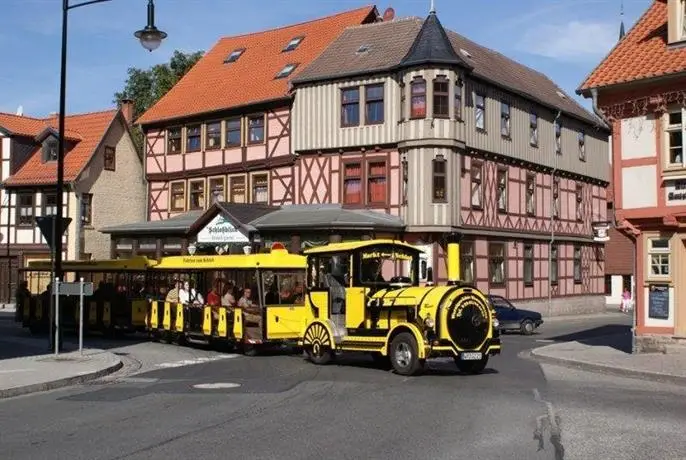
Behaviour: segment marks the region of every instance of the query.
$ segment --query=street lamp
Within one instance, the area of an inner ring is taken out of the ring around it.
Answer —
[[[62,279],[62,250],[63,223],[64,164],[65,130],[66,80],[67,37],[68,25],[68,14],[70,10],[94,4],[108,2],[113,0],[89,0],[71,4],[69,0],[63,0],[62,17],[62,31],[61,54],[59,115],[56,190],[56,211],[52,224],[52,242],[53,262],[52,266],[51,283],[57,278]],[[163,40],[167,37],[166,33],[157,29],[154,23],[154,0],[148,0],[147,13],[148,24],[142,29],[133,33],[145,49],[152,51],[158,48]],[[50,317],[51,326],[48,330],[53,331],[54,322],[53,313],[55,308],[51,308]],[[54,304],[55,296],[60,294],[56,293],[50,296]],[[49,341],[52,345],[52,333]]]

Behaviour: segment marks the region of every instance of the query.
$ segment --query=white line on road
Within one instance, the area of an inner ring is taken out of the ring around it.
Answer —
[[[220,389],[235,388],[240,387],[240,384],[234,383],[208,383],[204,384],[199,384],[193,385],[194,388],[199,389]]]
[[[238,354],[226,354],[222,355],[208,357],[198,357],[198,358],[182,360],[174,362],[168,362],[156,364],[157,367],[166,368],[174,368],[193,365],[202,363],[206,363],[219,360],[226,359],[235,358],[239,356]]]
[[[0,370],[0,373],[7,373],[24,372],[33,372],[36,370],[34,369],[17,369],[13,370]]]
[[[555,342],[554,340],[550,339],[537,339],[536,342],[543,343],[551,343]]]

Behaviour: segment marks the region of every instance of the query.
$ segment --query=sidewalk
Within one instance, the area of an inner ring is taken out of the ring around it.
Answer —
[[[114,354],[100,349],[83,349],[83,356],[77,351],[62,353],[56,356],[53,354],[7,359],[0,361],[0,399],[13,397],[25,394],[49,390],[77,384],[90,380],[96,379],[119,370],[123,364],[120,358]]]
[[[665,354],[657,353],[633,354],[629,353],[631,346],[631,334],[627,334],[599,337],[586,340],[566,342],[536,348],[530,351],[531,357],[540,362],[617,375],[625,377],[637,378],[681,385],[686,385],[686,353]]]

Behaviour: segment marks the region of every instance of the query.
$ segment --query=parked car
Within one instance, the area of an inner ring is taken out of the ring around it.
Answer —
[[[543,322],[542,315],[538,312],[516,308],[511,302],[502,296],[494,295],[489,295],[488,297],[496,312],[496,317],[499,323],[499,329],[501,332],[518,331],[525,335],[531,335]]]

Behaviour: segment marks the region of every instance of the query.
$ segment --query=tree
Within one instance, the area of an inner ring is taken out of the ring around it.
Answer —
[[[123,91],[115,93],[113,102],[117,104],[123,99],[131,99],[134,104],[133,116],[134,120],[150,108],[161,98],[191,69],[204,54],[203,50],[191,53],[184,53],[176,49],[169,62],[164,64],[158,64],[146,70],[131,67],[127,71],[128,76]],[[143,134],[139,126],[134,126],[133,131],[134,140],[139,148],[143,147]]]

